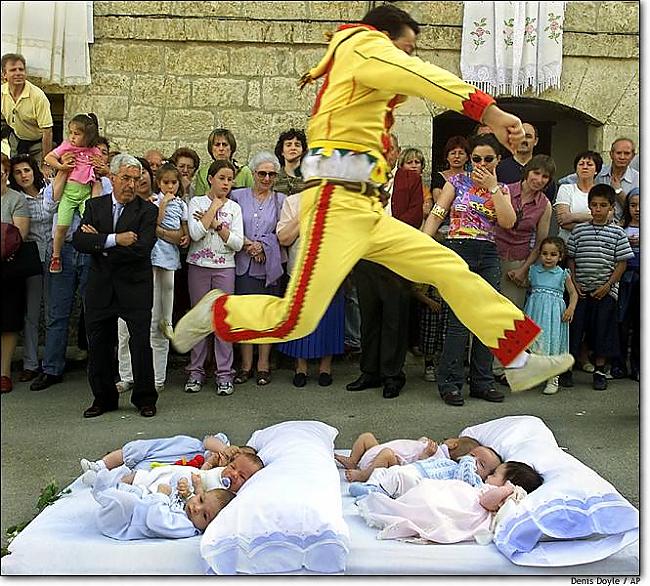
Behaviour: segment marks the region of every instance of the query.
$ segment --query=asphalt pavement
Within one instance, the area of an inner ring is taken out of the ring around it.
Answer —
[[[422,379],[422,359],[409,354],[406,367],[407,383],[398,399],[382,399],[381,388],[351,393],[344,386],[358,376],[358,362],[342,358],[334,362],[332,387],[318,387],[317,366],[311,363],[312,374],[305,388],[294,388],[291,383],[292,370],[275,369],[271,385],[257,387],[253,379],[236,387],[233,396],[216,396],[214,382],[207,383],[197,395],[184,393],[183,357],[172,357],[166,388],[159,398],[157,416],[148,419],[141,417],[130,403],[128,394],[121,395],[120,409],[93,419],[82,419],[82,411],[92,403],[84,365],[80,364],[66,372],[63,382],[40,392],[29,391],[29,383],[15,383],[13,392],[2,395],[1,424],[1,513],[2,545],[6,544],[5,531],[9,526],[32,519],[41,489],[54,480],[63,489],[80,474],[79,459],[83,457],[96,459],[131,440],[185,434],[199,437],[220,431],[227,433],[233,443],[245,443],[255,429],[288,420],[321,420],[339,429],[336,448],[349,448],[359,433],[370,430],[382,441],[398,438],[415,438],[425,435],[437,440],[457,435],[464,427],[508,415],[530,414],[542,418],[554,433],[560,446],[611,482],[633,505],[639,507],[639,383],[627,379],[610,381],[608,391],[600,392],[591,389],[591,374],[574,372],[575,386],[552,396],[542,395],[541,388],[516,394],[507,393],[505,401],[499,404],[467,398],[463,407],[447,406],[439,397],[435,384]]]

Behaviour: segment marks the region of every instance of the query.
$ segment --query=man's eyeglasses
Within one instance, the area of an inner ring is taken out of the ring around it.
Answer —
[[[492,163],[497,157],[493,155],[488,155],[484,157],[482,157],[478,155],[472,155],[471,159],[473,163],[479,163],[484,162],[488,164]]]
[[[272,172],[261,171],[257,171],[256,173],[258,177],[258,178],[263,179],[267,177],[270,179],[274,179],[276,178],[278,173],[274,171]]]

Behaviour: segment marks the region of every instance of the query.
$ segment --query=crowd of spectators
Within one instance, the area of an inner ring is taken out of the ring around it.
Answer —
[[[425,156],[417,148],[399,148],[395,136],[390,157],[393,170],[385,190],[390,196],[384,211],[441,241],[465,260],[475,271],[523,310],[530,293],[530,272],[535,266],[551,267],[540,255],[540,244],[549,238],[554,214],[565,249],[559,243],[557,264],[572,267],[570,276],[578,294],[575,313],[581,323],[570,327],[571,347],[579,368],[594,374],[594,389],[604,389],[603,380],[628,376],[639,381],[639,174],[630,164],[636,155],[634,141],[622,137],[613,142],[608,166],[595,151],[578,152],[573,163],[575,174],[557,179],[555,162],[549,156],[533,152],[538,140],[535,126],[525,122],[526,139],[512,156],[504,157],[494,135],[476,130],[471,137],[453,136],[446,142],[442,156],[446,168],[425,173]],[[94,150],[88,162],[95,180],[92,198],[112,194],[116,177],[127,183],[135,172],[134,195],[156,211],[155,237],[150,256],[153,290],[149,333],[156,394],[165,388],[171,328],[212,287],[234,294],[283,295],[294,264],[299,261],[301,166],[308,145],[303,130],[289,129],[278,136],[274,151],[254,152],[247,165],[236,161],[237,142],[232,129],[216,128],[207,135],[207,158],[185,146],[164,154],[153,145],[135,160],[131,157],[111,166],[118,153],[99,132],[91,143]],[[408,345],[422,359],[424,380],[436,383],[444,403],[457,406],[464,404],[465,363],[469,364],[469,396],[499,403],[506,397],[495,383],[506,384],[502,369],[485,346],[471,336],[433,287],[411,283],[380,266],[362,259],[342,285],[316,330],[305,338],[277,345],[229,344],[212,335],[195,346],[187,358],[185,392],[199,392],[212,377],[217,395],[227,395],[250,380],[260,386],[272,383],[272,365],[278,352],[294,361],[293,386],[307,386],[310,360],[317,361],[319,386],[332,385],[334,356],[361,351],[360,378],[346,386],[351,391],[383,386],[385,399],[398,396],[406,381],[403,368]],[[67,208],[64,222],[58,222],[59,206],[79,155],[51,145],[51,123],[37,88],[25,80],[25,60],[19,55],[2,56],[4,124],[9,125],[11,157],[2,156],[2,223],[16,225],[24,241],[37,243],[41,274],[22,276],[3,255],[2,280],[11,295],[2,301],[2,393],[12,391],[11,360],[21,331],[23,340],[23,366],[17,378],[39,392],[63,380],[68,333],[76,293],[85,301],[91,255],[72,242],[84,216],[83,206]],[[114,337],[114,381],[120,393],[134,390],[129,326],[119,318]],[[10,123],[4,110],[10,99],[20,106],[27,99],[38,101],[37,120]],[[45,329],[44,352],[39,357],[39,329]],[[571,373],[565,373],[558,386],[572,386]],[[86,336],[82,309],[79,340]]]

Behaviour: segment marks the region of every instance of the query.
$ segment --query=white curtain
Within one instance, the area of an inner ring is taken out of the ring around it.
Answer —
[[[53,83],[61,85],[87,85],[91,83],[89,45],[93,40],[92,13],[92,2],[70,2],[66,1],[44,2],[28,2],[2,1],[2,53],[20,53],[26,58],[28,76],[40,77],[45,83]]]
[[[551,87],[559,88],[562,65],[562,40],[565,2],[464,2],[464,13],[461,58],[461,74],[464,80],[489,93],[519,95],[530,88],[537,94]]]

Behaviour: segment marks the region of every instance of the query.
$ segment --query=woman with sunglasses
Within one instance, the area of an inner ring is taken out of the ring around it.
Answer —
[[[458,174],[451,176],[443,188],[436,205],[426,220],[423,231],[433,237],[447,212],[450,212],[450,227],[445,244],[467,262],[471,271],[475,272],[495,288],[499,287],[500,267],[495,240],[496,227],[511,228],[517,219],[511,203],[508,187],[497,182],[496,173],[500,149],[498,141],[492,133],[473,137],[471,144],[472,175]],[[439,392],[446,404],[460,406],[464,404],[462,389],[465,378],[464,371],[464,358],[469,332],[454,313],[450,311],[447,330],[437,375]],[[492,353],[476,336],[472,342],[470,362],[470,397],[480,398],[492,402],[501,402],[504,398],[503,393],[494,389],[494,379],[492,373]]]
[[[250,168],[245,165],[239,165],[234,156],[237,149],[237,144],[234,134],[229,129],[223,128],[216,128],[210,134],[207,141],[207,151],[211,158],[209,162],[201,166],[194,177],[194,188],[193,195],[197,196],[206,194],[210,189],[207,176],[207,172],[212,162],[218,160],[226,160],[231,162],[235,168],[235,177],[233,185],[233,189],[253,186],[253,178]]]
[[[234,190],[230,198],[241,206],[244,226],[244,247],[235,255],[236,269],[235,291],[236,295],[251,295],[255,294],[281,296],[281,278],[284,273],[282,263],[286,262],[286,253],[280,245],[276,232],[276,228],[285,199],[285,195],[274,190],[274,184],[280,170],[280,163],[272,152],[262,151],[255,154],[251,159],[249,165],[253,172],[253,187]],[[268,384],[271,380],[270,361],[271,344],[259,344],[258,352],[256,383],[261,386]],[[253,346],[249,344],[240,344],[241,362],[240,369],[234,379],[234,384],[242,384],[252,376],[253,354]]]

